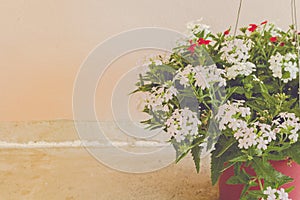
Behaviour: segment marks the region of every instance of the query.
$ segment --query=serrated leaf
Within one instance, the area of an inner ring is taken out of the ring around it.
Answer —
[[[299,164],[300,164],[300,142],[298,142],[294,144],[288,149],[286,151],[287,156],[291,158],[294,161]]]
[[[229,184],[248,184],[250,180],[250,178],[248,174],[243,170],[242,169],[241,173],[238,174],[234,176],[232,176],[228,179],[226,183]]]
[[[217,158],[221,156],[223,154],[236,142],[235,138],[230,138],[230,139],[226,141],[222,148],[222,149],[216,156]]]
[[[200,159],[202,147],[201,147],[198,145],[193,148],[191,150],[192,157],[194,161],[197,173],[199,173],[200,169]]]
[[[269,162],[257,157],[254,157],[253,160],[252,166],[256,173],[260,178],[262,178],[267,182],[273,185],[278,185],[278,187],[288,182],[291,182],[293,179],[290,177],[285,175],[274,169],[270,163]]]
[[[246,162],[248,159],[248,155],[243,155],[236,157],[228,161],[231,162],[235,162],[233,163],[238,162]]]
[[[211,162],[211,176],[212,184],[214,185],[218,181],[219,177],[224,169],[226,168],[225,163],[232,159],[241,155],[241,153],[238,148],[236,144],[231,145],[225,152],[218,157],[216,156],[218,155],[223,151],[226,146],[225,144],[229,141],[228,140],[224,135],[221,135],[219,139],[217,144],[215,145],[215,149],[216,150],[212,151]]]

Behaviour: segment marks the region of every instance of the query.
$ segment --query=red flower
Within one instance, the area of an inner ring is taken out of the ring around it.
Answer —
[[[225,31],[224,30],[224,35],[228,35],[230,33],[230,29],[229,29]]]
[[[255,24],[250,24],[248,29],[250,32],[254,32],[257,28],[258,26]]]
[[[276,42],[277,41],[277,37],[271,37],[270,40],[272,42]]]
[[[268,21],[267,20],[263,22],[262,21],[261,25],[267,24]]]
[[[282,42],[281,41],[280,46],[284,46],[285,44],[286,43]]]
[[[196,44],[193,44],[191,40],[190,41],[190,45],[191,43],[190,47],[189,47],[186,49],[192,53],[196,52],[195,51]]]
[[[199,38],[197,41],[199,45],[204,45],[202,44],[207,45],[211,42],[210,40],[206,40],[202,38]]]

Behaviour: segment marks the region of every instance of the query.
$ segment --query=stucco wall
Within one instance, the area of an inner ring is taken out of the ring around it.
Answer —
[[[0,121],[38,120],[53,119],[72,119],[72,93],[74,80],[81,64],[91,50],[98,44],[114,34],[134,28],[148,26],[166,27],[180,32],[184,31],[186,22],[203,17],[203,22],[210,25],[214,31],[222,31],[234,25],[239,1],[235,0],[190,0],[186,1],[178,0],[154,0],[150,1],[140,0],[128,0],[124,1],[116,0],[41,0],[1,0],[0,5],[0,24],[1,28],[0,47]],[[244,0],[241,15],[240,24],[244,25],[269,20],[284,28],[291,24],[290,1],[284,0]],[[300,2],[296,2],[300,11]]]

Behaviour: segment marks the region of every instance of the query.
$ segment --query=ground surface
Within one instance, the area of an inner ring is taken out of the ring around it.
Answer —
[[[202,164],[202,171],[198,174],[196,173],[191,159],[187,158],[178,164],[173,164],[155,172],[140,174],[132,174],[119,172],[107,167],[100,163],[87,152],[84,148],[76,147],[65,147],[61,148],[0,148],[0,199],[7,200],[49,200],[91,200],[151,200],[155,199],[160,200],[217,200],[217,188],[211,186],[209,175],[209,160],[206,159]],[[56,132],[63,131],[64,129],[56,127]],[[6,129],[12,131],[12,128],[6,127]],[[7,139],[10,136],[4,134]],[[26,132],[30,130],[27,126]]]

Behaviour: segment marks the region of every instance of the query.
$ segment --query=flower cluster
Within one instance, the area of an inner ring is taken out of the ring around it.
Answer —
[[[221,87],[226,85],[226,80],[221,76],[224,74],[224,70],[220,69],[218,69],[215,65],[203,66],[197,66],[193,67],[192,65],[189,65],[183,69],[178,70],[176,74],[175,79],[179,80],[181,85],[185,87],[189,85],[190,85],[190,77],[194,77],[194,85],[202,89],[204,89],[208,88],[215,83],[218,83],[218,86]]]
[[[277,139],[276,134],[283,135],[284,133],[287,137],[283,140],[289,140],[290,143],[294,143],[297,142],[299,134],[300,126],[299,118],[293,113],[280,113],[270,124],[262,123],[258,121],[252,122],[248,122],[247,118],[249,119],[251,112],[249,107],[243,107],[243,101],[238,101],[231,103],[229,102],[221,106],[215,118],[219,121],[219,129],[222,130],[230,129],[232,132],[234,137],[238,142],[238,147],[241,149],[247,149],[253,146],[260,150],[266,150],[269,143]]]
[[[247,76],[251,74],[252,72],[256,71],[256,67],[253,63],[249,62],[243,62],[245,63],[241,63],[235,64],[230,67],[226,68],[226,76],[230,81],[230,79],[234,79],[239,75],[243,75]]]
[[[284,190],[284,188],[279,189],[281,190],[274,189],[269,186],[263,193],[268,196],[266,200],[292,200],[289,197],[288,193]],[[264,198],[261,199],[264,200]]]
[[[167,133],[171,135],[176,141],[181,142],[181,141],[186,139],[187,138],[198,134],[198,127],[201,123],[198,118],[197,113],[193,112],[187,108],[183,108],[185,109],[177,109],[173,112],[171,117],[165,122],[165,124],[167,128]]]
[[[235,39],[237,40],[231,40],[227,41],[227,39],[224,43],[224,45],[221,49],[221,52],[223,52],[222,57],[222,59],[226,60],[228,63],[235,64],[242,63],[246,62],[249,57],[250,57],[249,52],[252,43],[247,41],[247,43],[240,39]]]
[[[296,54],[288,53],[285,55],[284,56],[277,52],[276,55],[272,55],[270,59],[269,58],[270,67],[269,67],[272,71],[274,77],[280,78],[285,83],[294,79],[296,79],[298,72],[299,74],[299,69],[296,62],[297,58]]]
[[[152,109],[154,111],[159,111],[161,110],[165,112],[169,111],[169,106],[171,106],[172,105],[168,105],[167,102],[177,95],[178,92],[177,89],[173,86],[168,87],[166,84],[161,87],[152,87],[151,92],[147,92],[146,95],[145,101],[145,105],[148,109]]]
[[[211,33],[210,28],[208,25],[204,24],[200,21],[202,21],[201,19],[199,20],[192,21],[188,23],[187,24],[187,30],[189,31],[188,35],[194,38],[196,38],[195,35],[197,35],[199,33],[204,32],[204,35],[209,35],[207,34]]]
[[[249,57],[250,57],[249,52],[253,43],[250,41],[246,41],[246,42],[241,39],[236,39],[234,40],[225,40],[224,45],[221,49],[221,53],[222,52],[221,58],[227,61],[231,66],[226,68],[226,76],[230,81],[230,79],[234,79],[239,75],[243,75],[247,76],[251,74],[252,72],[256,71],[256,67],[253,63],[248,61]]]
[[[300,126],[300,122],[298,117],[296,117],[294,113],[280,113],[278,118],[272,122],[276,125],[276,128],[274,130],[275,133],[285,133],[288,135],[288,139],[293,143],[297,142],[298,141]]]

